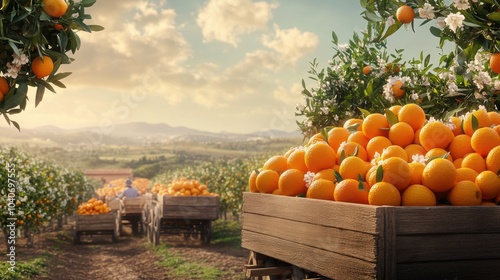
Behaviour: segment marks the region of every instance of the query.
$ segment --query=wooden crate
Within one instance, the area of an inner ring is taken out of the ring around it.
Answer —
[[[143,197],[139,197],[137,198],[124,198],[123,201],[123,212],[126,214],[141,214],[145,202],[145,198]]]
[[[173,196],[165,195],[163,196],[157,196],[158,204],[160,208],[160,213],[162,213],[162,218],[169,219],[182,219],[205,220],[215,220],[218,218],[219,198],[210,196]]]
[[[107,203],[111,211],[120,211],[122,206],[121,205],[121,201],[118,199],[114,199],[108,202]]]
[[[244,193],[243,214],[242,247],[317,273],[335,279],[494,279],[499,277],[500,269],[500,206],[459,207],[455,206],[419,207],[407,207],[375,206],[327,201],[265,194]]]
[[[75,229],[77,232],[82,231],[115,231],[117,224],[116,220],[117,218],[117,212],[111,212],[107,214],[87,215],[75,215]]]

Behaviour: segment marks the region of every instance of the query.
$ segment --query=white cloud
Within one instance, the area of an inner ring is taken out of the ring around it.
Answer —
[[[293,109],[295,105],[300,102],[304,100],[300,93],[303,89],[301,85],[298,83],[294,83],[290,88],[286,88],[283,86],[278,86],[273,92],[273,94],[274,98],[287,105],[291,106]]]
[[[274,36],[264,35],[262,38],[262,43],[267,47],[275,51],[280,54],[282,59],[286,62],[293,64],[306,54],[311,52],[319,45],[319,39],[316,34],[309,32],[303,32],[296,28],[286,29],[280,29],[276,24],[274,27]]]
[[[197,19],[197,23],[201,27],[203,35],[205,41],[211,41],[216,40],[230,44],[236,47],[240,41],[239,36],[243,34],[265,29],[272,16],[272,10],[278,6],[276,3],[258,2],[254,2],[250,0],[210,0],[199,12]]]

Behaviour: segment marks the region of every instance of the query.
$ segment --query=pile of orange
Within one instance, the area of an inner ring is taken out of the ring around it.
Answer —
[[[110,212],[110,209],[108,205],[101,200],[99,200],[95,198],[92,198],[86,202],[83,203],[78,206],[77,213],[79,215],[91,215],[102,214],[106,214]]]
[[[126,180],[127,179],[123,178],[112,180],[108,182],[102,187],[96,190],[96,194],[100,197],[104,197],[108,201],[112,199],[122,192],[126,189]],[[132,181],[132,187],[137,189],[140,194],[145,194],[149,187],[149,179],[145,178],[134,178]]]
[[[162,195],[179,196],[218,196],[217,194],[209,191],[207,185],[201,184],[198,180],[192,179],[187,179],[186,177],[182,177],[177,179],[173,179],[170,183],[166,184],[160,183],[155,183],[151,191],[154,194]]]
[[[342,127],[335,127],[311,137],[304,146],[294,147],[282,155],[271,156],[259,170],[254,170],[249,177],[249,191],[256,192],[292,196],[304,196],[311,198],[376,205],[413,206],[454,205],[460,206],[481,205],[497,205],[500,201],[500,113],[482,109],[474,110],[460,117],[456,116],[444,121],[427,118],[422,108],[416,104],[407,104],[403,106],[394,106],[386,110],[386,114],[375,113],[369,114],[363,119],[348,119]]]

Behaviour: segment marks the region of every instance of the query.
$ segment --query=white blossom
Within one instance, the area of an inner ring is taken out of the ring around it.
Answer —
[[[477,87],[479,91],[483,90],[484,89],[484,85],[489,85],[492,83],[492,79],[490,76],[488,72],[482,71],[473,76],[473,81],[474,83]]]
[[[306,184],[307,189],[308,188],[312,182],[314,178],[315,174],[314,172],[309,171],[305,174],[304,175],[304,180]]]
[[[457,32],[455,31],[463,26],[463,22],[465,18],[461,13],[450,13],[444,20],[447,26],[455,33]]]
[[[470,3],[469,5],[468,0],[453,0],[453,3],[457,10],[466,10],[470,8]]]
[[[338,50],[340,51],[344,51],[348,48],[348,44],[346,43],[342,43],[338,45]]]
[[[446,27],[445,18],[443,17],[438,17],[436,20],[436,24],[439,28],[444,29]]]
[[[322,111],[324,115],[327,115],[330,111],[328,107],[322,107],[320,110]]]
[[[434,19],[435,17],[434,11],[434,7],[428,3],[425,3],[422,8],[419,8],[418,11],[420,17],[426,19]]]
[[[427,162],[427,158],[424,157],[426,156],[419,154],[416,154],[412,155],[412,161],[415,162],[419,162],[423,164],[425,164]]]
[[[393,16],[392,15],[390,16],[386,19],[386,25],[389,26],[393,25],[395,22],[395,20]]]

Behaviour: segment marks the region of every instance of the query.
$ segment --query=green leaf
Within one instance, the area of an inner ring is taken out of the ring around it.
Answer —
[[[391,126],[399,122],[398,118],[391,110],[387,109],[385,109],[385,114],[388,121]]]
[[[56,93],[54,89],[47,81],[39,79],[38,81],[37,79],[37,83],[42,85],[46,88],[50,90],[51,92]]]
[[[383,179],[384,175],[384,171],[382,165],[379,165],[379,166],[376,171],[376,182],[381,182]]]
[[[475,131],[478,129],[479,125],[478,120],[476,116],[472,114],[471,120],[472,130]]]
[[[435,36],[436,37],[440,37],[442,32],[442,30],[437,27],[433,26],[432,25],[429,29],[431,34]]]
[[[81,6],[86,7],[90,7],[95,4],[96,0],[82,0],[80,3]]]
[[[62,73],[58,73],[48,78],[47,81],[52,82],[56,80],[60,80],[67,77],[73,73],[71,72],[60,72]]]
[[[385,39],[397,31],[402,25],[402,23],[400,22],[396,22],[388,28],[386,32],[378,41],[381,41]]]
[[[344,151],[343,149],[340,155],[340,162],[342,162],[346,157],[345,149]]]
[[[365,190],[364,180],[361,175],[361,174],[358,173],[358,190],[363,190],[361,191]]]
[[[2,5],[1,10],[5,10],[9,4],[10,2],[10,0],[2,0]]]
[[[493,21],[495,21],[499,22],[500,20],[500,12],[493,12],[489,14],[488,13],[487,18]]]
[[[355,124],[348,127],[347,126],[347,130],[351,133],[356,133],[354,132],[358,131],[358,127],[362,124],[359,123],[357,123]]]
[[[45,88],[42,84],[38,84],[37,87],[36,95],[35,100],[35,109],[38,106],[41,101],[42,101],[45,90]]]
[[[20,133],[20,125],[15,121],[11,121],[11,122],[14,126],[15,127],[17,128]]]
[[[334,173],[336,180],[337,183],[343,181],[343,179],[339,172],[336,170],[334,170]]]
[[[358,107],[358,109],[362,114],[364,117],[365,117],[371,114],[368,110],[364,109]]]
[[[66,88],[65,84],[63,83],[58,80],[55,80],[51,81],[53,84],[61,88]]]
[[[101,31],[105,29],[103,26],[97,25],[88,25],[88,27],[92,30],[90,31],[97,32]]]
[[[328,139],[328,132],[327,128],[323,128],[321,131],[321,135],[325,138],[323,139]]]

